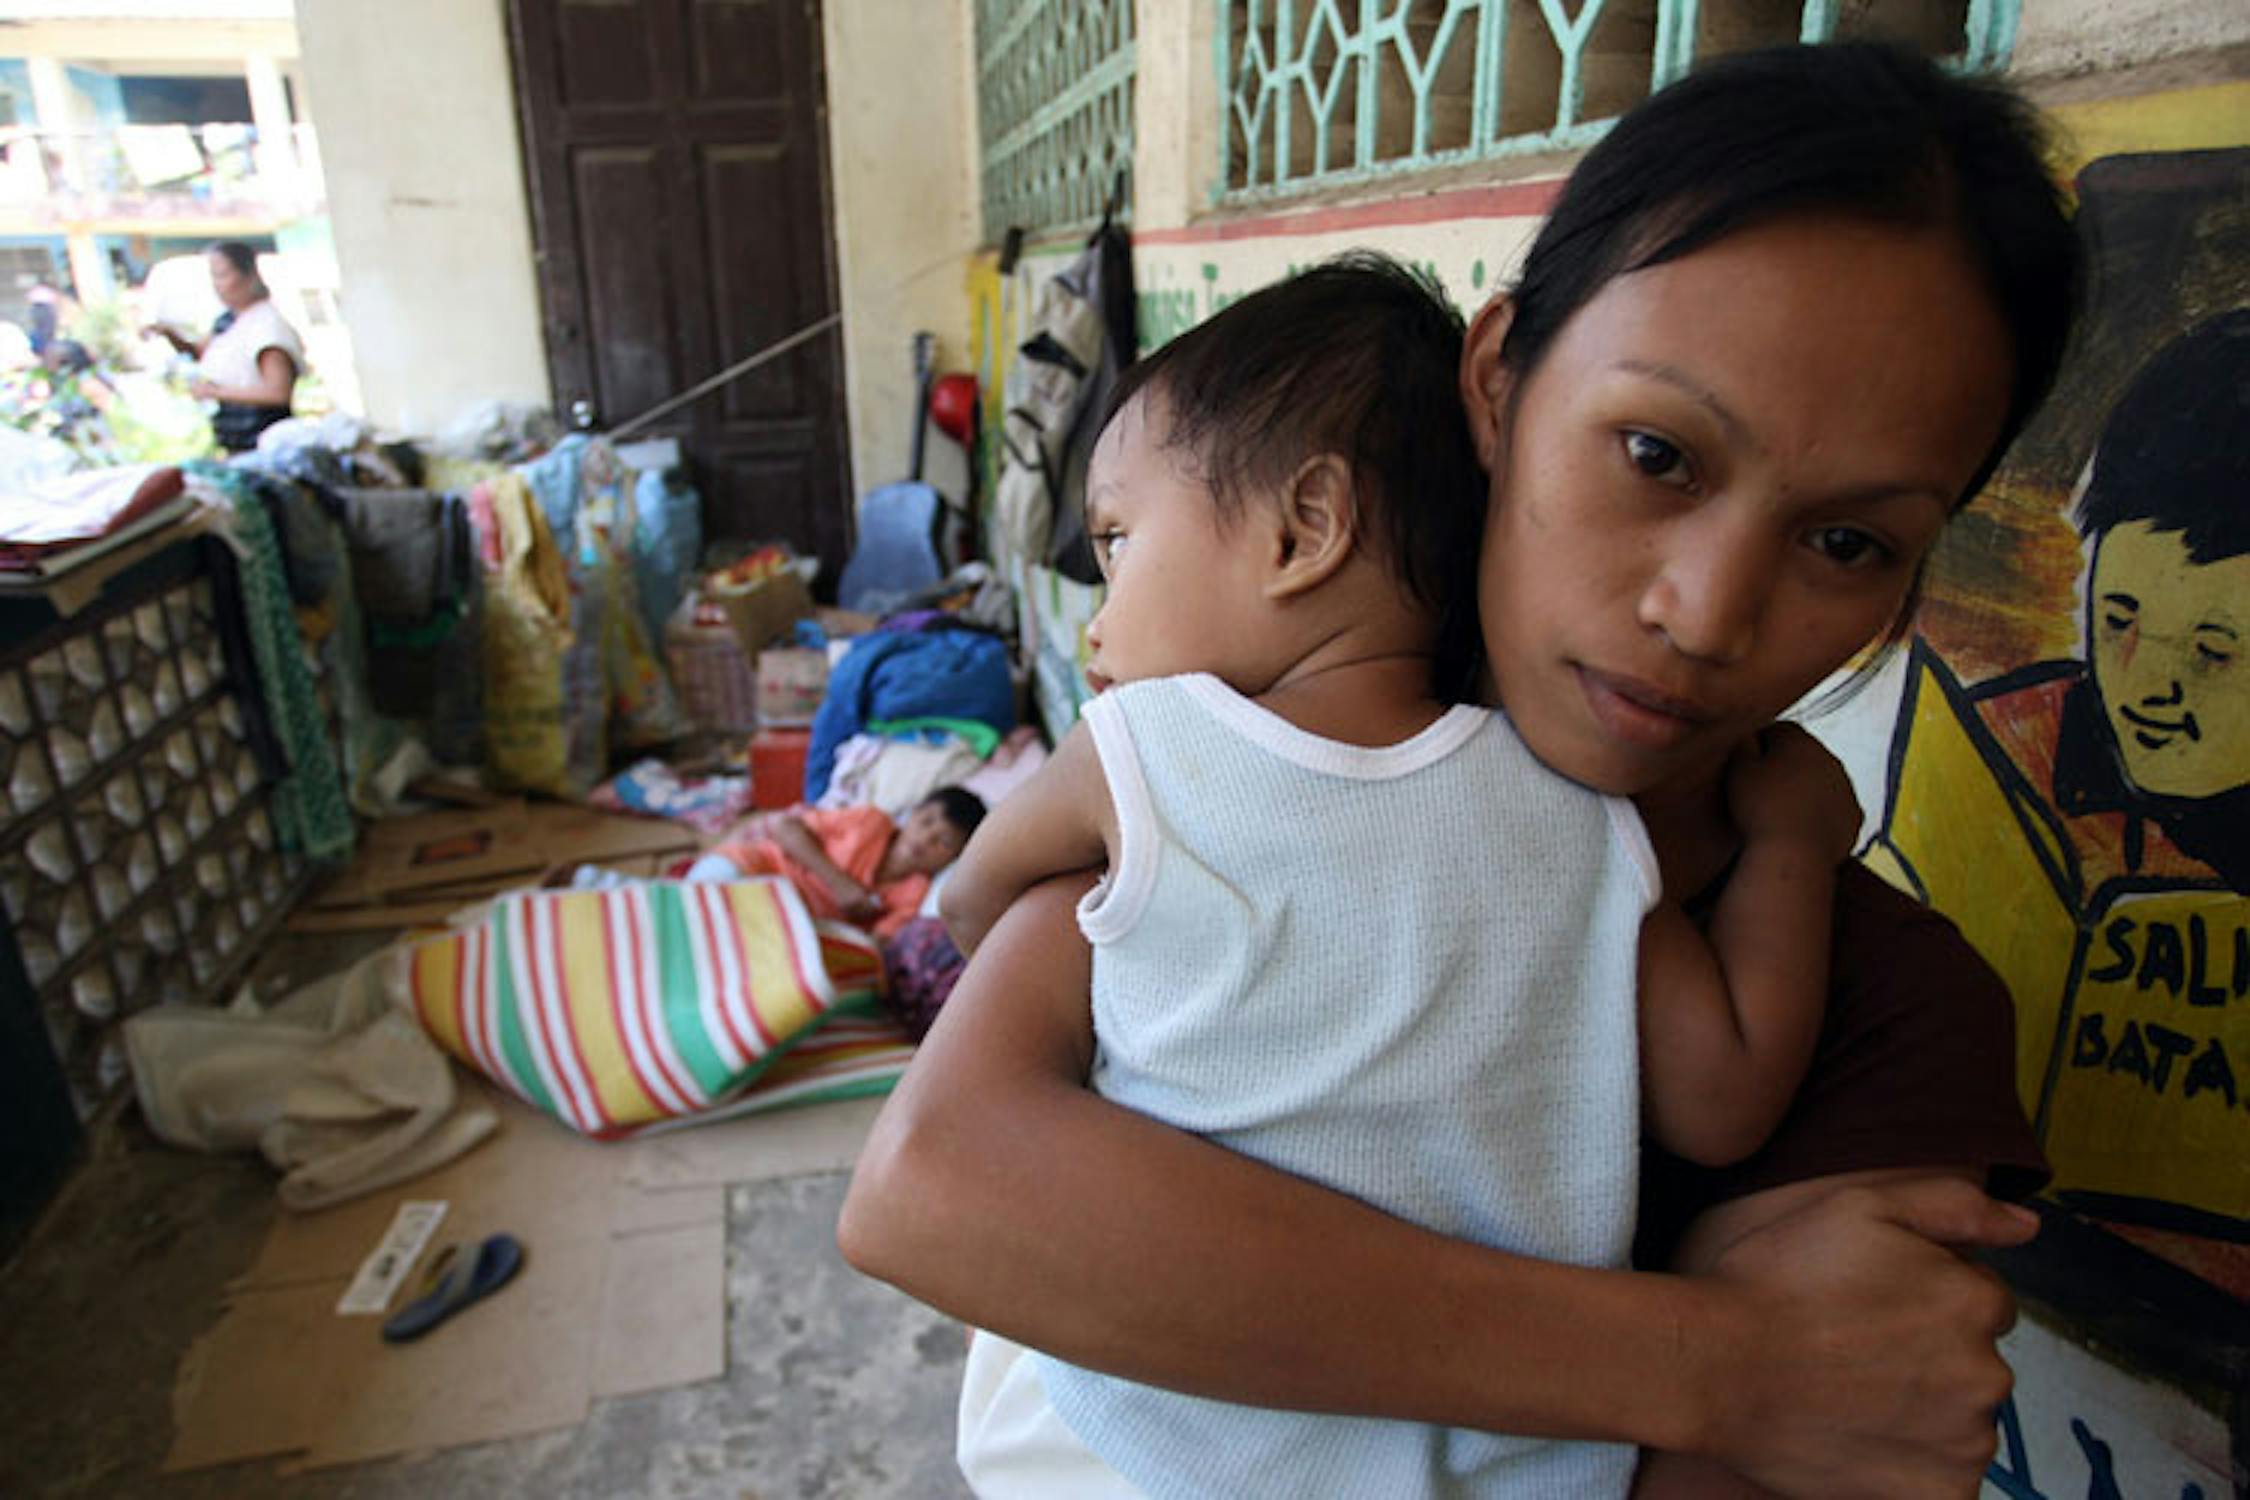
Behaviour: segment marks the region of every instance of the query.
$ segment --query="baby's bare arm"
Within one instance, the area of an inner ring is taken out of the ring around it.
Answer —
[[[950,934],[963,953],[972,952],[1017,897],[1046,878],[1103,865],[1114,843],[1115,814],[1090,730],[1082,722],[1065,736],[1045,765],[986,816],[940,890],[940,912]]]
[[[1859,810],[1841,766],[1804,731],[1780,724],[1738,755],[1729,775],[1730,805],[1746,843],[1713,914],[1707,939],[1674,902],[1660,903],[1641,933],[1640,998],[1644,1109],[1652,1132],[1669,1151],[1710,1166],[1739,1160],[1753,1152],[1778,1124],[1809,1064],[1825,1010],[1836,866],[1847,856],[1858,829]]]

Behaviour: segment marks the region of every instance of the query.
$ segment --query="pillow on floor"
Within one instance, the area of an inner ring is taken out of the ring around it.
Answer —
[[[735,1097],[842,1002],[867,999],[880,987],[881,963],[871,939],[838,924],[816,923],[786,880],[760,878],[734,883],[645,882],[609,890],[540,890],[503,897],[477,925],[416,946],[408,965],[413,1010],[426,1030],[456,1059],[577,1131],[596,1138],[622,1136],[655,1121],[700,1114]]]

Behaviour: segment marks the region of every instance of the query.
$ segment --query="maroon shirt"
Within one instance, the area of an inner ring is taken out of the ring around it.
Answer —
[[[1637,1263],[1654,1269],[1665,1264],[1682,1228],[1706,1207],[1770,1188],[1844,1172],[1905,1167],[1981,1167],[1997,1197],[2023,1197],[2044,1184],[2049,1171],[2016,1095],[2013,1007],[2006,986],[1947,919],[1853,862],[1838,870],[1828,1010],[1810,1068],[1786,1116],[1763,1148],[1745,1161],[1720,1169],[1703,1169],[1645,1143]]]

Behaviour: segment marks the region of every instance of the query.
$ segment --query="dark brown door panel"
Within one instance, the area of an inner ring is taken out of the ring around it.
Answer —
[[[817,4],[802,0],[510,0],[509,10],[553,395],[560,411],[587,401],[603,428],[625,420],[826,315],[836,306]],[[650,430],[680,438],[705,498],[706,533],[719,538],[786,539],[839,569],[850,544],[839,349],[826,337],[760,368]]]

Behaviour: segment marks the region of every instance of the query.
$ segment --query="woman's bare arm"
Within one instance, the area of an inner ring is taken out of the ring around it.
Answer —
[[[1043,885],[1007,912],[969,966],[861,1158],[838,1235],[848,1260],[951,1314],[1085,1365],[1176,1389],[1259,1404],[1371,1414],[1557,1437],[1603,1438],[1713,1456],[1789,1495],[1972,1494],[1992,1444],[1991,1412],[2008,1380],[1991,1342],[2011,1314],[2005,1292],[1932,1241],[2002,1243],[2028,1237],[2028,1219],[1955,1182],[1839,1191],[1743,1237],[1698,1278],[1585,1270],[1522,1259],[1436,1235],[1107,1103],[1089,1091],[1088,956],[1070,915],[1084,881]]]
[[[1763,1226],[1781,1221],[1831,1194],[1857,1187],[1882,1189],[1935,1180],[1950,1180],[1972,1186],[1982,1180],[1982,1171],[1963,1166],[1859,1171],[1800,1181],[1756,1192],[1722,1203],[1700,1215],[1685,1232],[1670,1263],[1673,1270],[1692,1273],[1713,1269],[1727,1248]],[[1707,1458],[1671,1453],[1645,1454],[1636,1474],[1632,1500],[1769,1500],[1773,1492]]]
[[[163,323],[151,323],[142,327],[141,333],[144,338],[152,334],[161,337],[175,350],[192,358],[200,358],[209,339],[200,338]]]
[[[257,364],[258,383],[241,386],[222,386],[200,377],[190,381],[190,390],[197,398],[264,406],[289,406],[297,374],[295,363],[285,351],[277,347],[268,347],[259,354]]]

